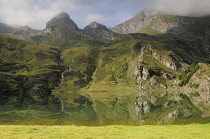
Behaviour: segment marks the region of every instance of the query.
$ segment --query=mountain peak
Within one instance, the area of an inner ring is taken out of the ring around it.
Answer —
[[[138,15],[142,15],[148,17],[153,15],[157,15],[159,12],[152,10],[145,9],[141,11],[134,16]]]
[[[98,23],[94,21],[95,22],[92,22],[87,26],[85,28],[89,27],[90,28],[107,28],[105,25]]]
[[[126,21],[111,28],[109,29],[115,32],[124,34],[131,33],[135,33],[139,31],[144,27],[147,22],[150,22],[145,20],[147,19],[150,17],[157,15],[159,13],[156,11],[150,10],[144,9],[146,10],[143,10],[138,13],[134,16]],[[151,19],[149,19],[149,20],[153,20]]]
[[[62,25],[64,25],[71,29],[78,29],[77,25],[75,24],[73,20],[71,20],[69,15],[65,12],[61,12],[61,13],[54,17],[49,21],[48,22],[46,28],[50,28]]]
[[[25,25],[26,26],[22,26],[16,29],[20,30],[32,30],[29,26]]]
[[[68,14],[69,13],[63,12],[60,13],[54,17],[53,18],[63,19],[64,18],[70,18]]]
[[[68,13],[64,12],[62,12],[59,14],[57,15],[65,15],[69,16]]]
[[[82,30],[87,34],[90,35],[95,38],[105,42],[111,40],[112,40],[118,37],[118,34],[113,32],[106,27],[106,26],[101,24],[94,21],[95,22],[92,22]]]

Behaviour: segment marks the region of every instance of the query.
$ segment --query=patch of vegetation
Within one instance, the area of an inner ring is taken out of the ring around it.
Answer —
[[[188,96],[184,94],[180,94],[180,97],[183,99],[179,102],[184,108],[184,109],[188,110],[194,113],[193,117],[200,117],[202,113],[191,101]]]
[[[191,66],[190,64],[190,67],[184,71],[183,71],[182,75],[179,76],[179,78],[181,81],[179,84],[180,87],[184,86],[188,83],[190,79],[197,70],[199,70],[199,65],[195,63],[194,62]]]
[[[174,15],[165,15],[161,16],[162,21],[163,21],[169,24],[172,23],[177,23],[178,19],[178,17]]]
[[[195,83],[197,84],[193,84],[192,87],[198,89],[199,85],[200,84]]]
[[[142,29],[141,30],[139,33],[143,33],[151,35],[162,34],[164,33],[161,32],[153,29],[149,26],[147,26]]]

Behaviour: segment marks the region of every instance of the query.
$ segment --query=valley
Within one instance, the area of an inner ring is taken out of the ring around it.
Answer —
[[[110,28],[95,22],[91,23],[83,29],[79,29],[67,13],[63,12],[51,19],[47,24],[45,29],[41,31],[31,29],[28,27],[19,28],[19,30],[12,31],[11,27],[4,25],[5,30],[0,30],[0,32],[5,34],[0,34],[0,88],[1,102],[0,124],[29,124],[54,125],[59,124],[64,125],[68,124],[81,125],[111,125],[115,124],[126,125],[145,125],[170,124],[210,123],[210,36],[210,17],[184,17],[171,15],[157,14],[147,11],[142,11],[132,18],[117,26]]]

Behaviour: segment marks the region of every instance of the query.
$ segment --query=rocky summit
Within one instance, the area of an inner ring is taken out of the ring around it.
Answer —
[[[58,26],[63,26],[61,25],[66,26],[70,29],[74,29],[77,30],[78,28],[76,24],[75,24],[73,20],[71,20],[68,14],[64,12],[61,13],[54,17],[49,21],[47,23],[46,28],[52,28]]]
[[[141,11],[135,15],[135,16],[128,20],[109,29],[115,32],[124,34],[129,33],[136,33],[140,31],[143,27],[152,22],[150,21],[152,20],[148,20],[148,16],[149,17],[153,16],[157,14],[155,11],[154,11],[145,10]]]
[[[72,19],[71,20],[69,16],[67,13],[63,12],[54,17],[49,21],[48,21],[45,29],[40,32],[36,34],[30,35],[30,39],[38,43],[52,44],[56,44],[61,43],[61,44],[66,41],[69,41],[69,43],[71,43],[70,41],[84,38],[84,34],[77,26]]]
[[[50,20],[47,24],[45,29],[37,32],[27,26],[15,31],[16,37],[12,34],[0,34],[0,94],[1,98],[0,103],[3,107],[0,107],[0,122],[9,124],[20,123],[31,123],[45,124],[50,121],[57,124],[96,125],[119,124],[133,125],[154,124],[167,124],[206,123],[210,122],[210,21],[210,16],[200,17],[185,17],[152,11],[144,10],[135,15],[134,17],[110,29],[103,25],[95,22],[91,23],[83,29],[79,29],[67,13],[61,13]],[[16,38],[23,34],[27,34],[26,40]]]
[[[91,23],[83,29],[84,33],[85,33],[92,36],[97,39],[101,40],[102,41],[106,41],[104,42],[111,40],[113,40],[120,36],[120,35],[114,32],[113,32],[110,30],[105,26],[96,22],[93,22]]]

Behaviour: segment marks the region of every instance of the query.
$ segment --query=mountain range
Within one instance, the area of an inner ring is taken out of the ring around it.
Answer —
[[[3,105],[10,103],[19,104],[24,102],[44,105],[49,104],[60,108],[63,113],[74,123],[78,123],[82,124],[92,121],[99,124],[126,124],[131,123],[136,125],[143,124],[161,124],[174,123],[195,122],[197,121],[205,123],[210,121],[210,64],[210,17],[190,17],[166,14],[147,10],[138,12],[134,17],[120,24],[110,28],[96,22],[92,22],[83,29],[79,29],[76,24],[67,13],[63,12],[51,19],[43,30],[34,30],[27,26],[16,28],[0,23],[0,44],[1,48],[0,57],[0,76],[1,88],[0,95],[4,98],[1,103]]]

